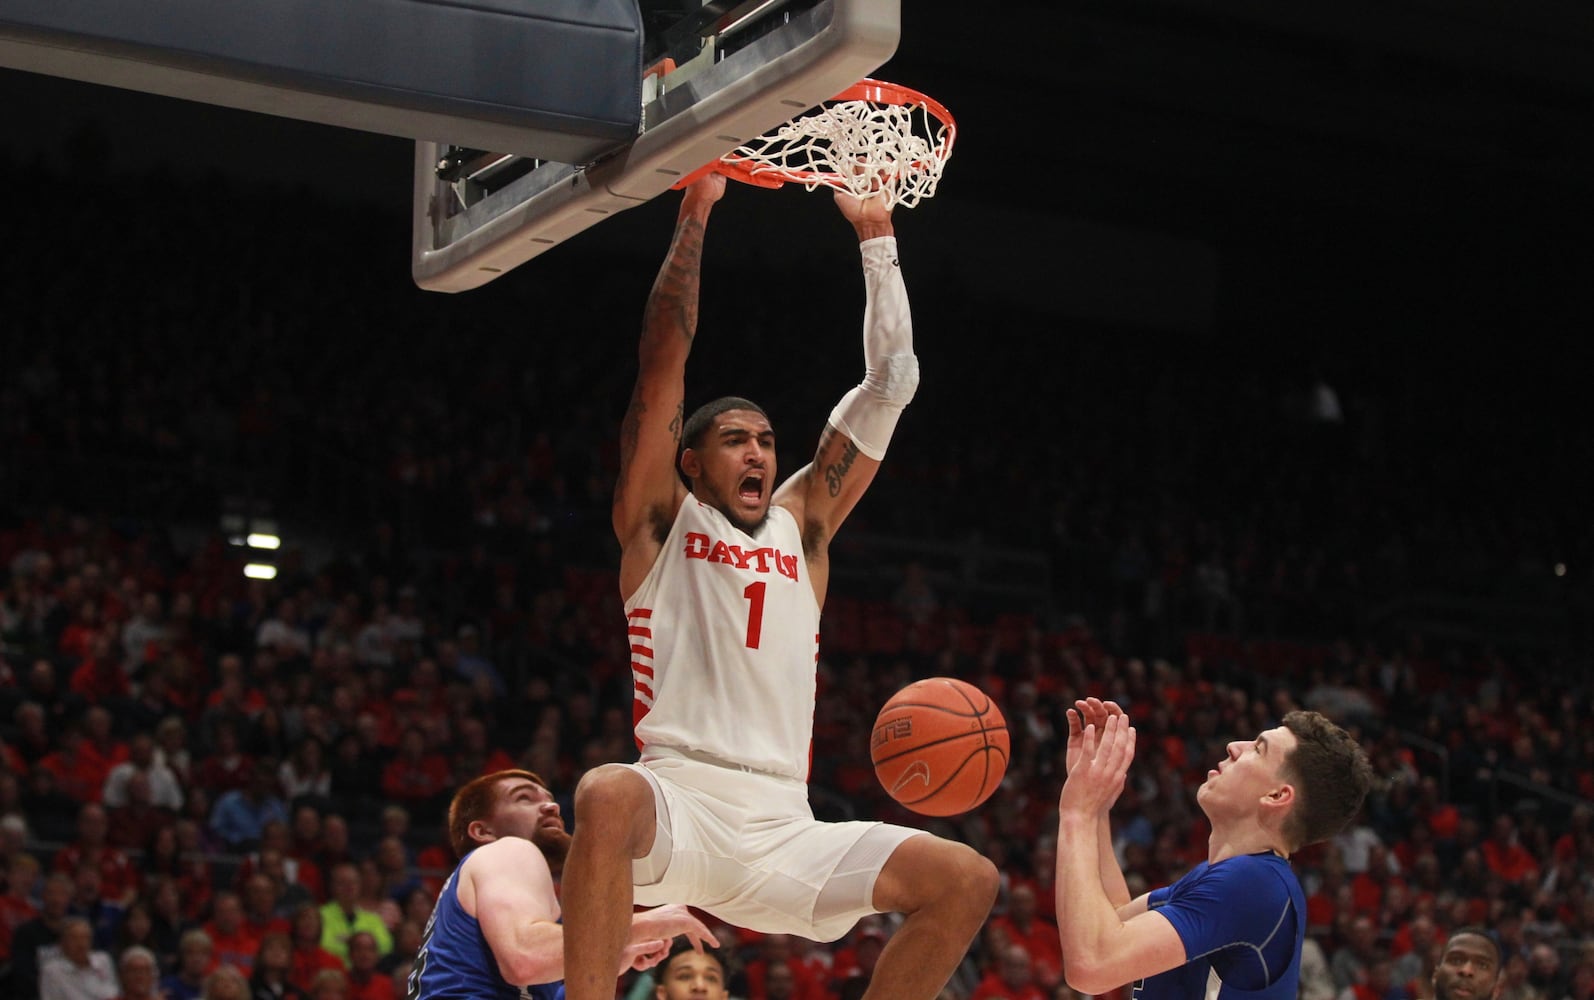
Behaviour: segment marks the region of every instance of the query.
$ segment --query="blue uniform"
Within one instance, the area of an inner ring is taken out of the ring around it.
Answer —
[[[408,981],[407,1000],[564,1000],[565,992],[563,981],[522,987],[504,981],[477,919],[466,912],[459,902],[456,883],[460,869],[468,858],[468,853],[449,877],[440,893],[424,932],[422,942]]]
[[[1301,952],[1306,928],[1305,896],[1288,861],[1270,852],[1228,858],[1216,864],[1201,863],[1177,881],[1150,894],[1147,905],[1168,919],[1183,941],[1188,961],[1182,966],[1135,983],[1134,1000],[1203,1000],[1212,976],[1221,981],[1217,1000],[1296,1000]]]

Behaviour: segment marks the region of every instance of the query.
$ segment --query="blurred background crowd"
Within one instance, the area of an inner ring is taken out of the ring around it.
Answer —
[[[385,220],[299,192],[121,174],[64,203],[16,205],[20,231],[74,234],[6,253],[1,275],[0,454],[0,993],[10,997],[399,996],[437,890],[453,863],[439,825],[452,788],[484,771],[521,766],[543,775],[564,803],[585,769],[633,756],[630,673],[607,513],[642,301],[666,238],[616,261],[556,252],[464,299],[424,295],[362,257]],[[1140,728],[1139,754],[1113,824],[1132,891],[1156,888],[1205,856],[1206,828],[1192,794],[1229,739],[1252,735],[1297,706],[1323,710],[1365,740],[1380,778],[1363,816],[1335,841],[1294,857],[1311,907],[1303,1000],[1429,1000],[1436,945],[1460,924],[1487,923],[1504,943],[1508,1000],[1594,999],[1594,710],[1586,435],[1532,407],[1531,363],[1502,359],[1486,380],[1366,339],[1316,353],[1273,340],[1162,335],[1060,322],[969,293],[955,274],[913,271],[915,230],[900,226],[925,380],[871,492],[837,540],[822,637],[812,797],[818,815],[922,825],[977,846],[1004,872],[998,908],[947,993],[949,1000],[1064,1000],[1051,883],[1066,706],[1086,694],[1117,699]],[[833,259],[782,259],[714,231],[688,404],[731,391],[760,400],[775,419],[784,471],[803,464],[831,405],[856,379],[860,291],[844,227],[835,223]],[[942,822],[906,813],[874,781],[866,739],[876,708],[904,683],[933,674],[966,678],[998,699],[1012,732],[1013,758],[1001,790],[975,813]],[[733,993],[748,1000],[854,1000],[892,924],[880,919],[825,945],[733,931]],[[0,181],[38,184],[39,164],[0,161]],[[984,330],[1012,331],[1014,352],[980,351]],[[265,524],[283,541],[274,552],[238,544]],[[250,222],[289,214],[316,222],[290,231]],[[274,565],[273,579],[245,577],[248,562]],[[116,240],[88,239],[111,217]]]

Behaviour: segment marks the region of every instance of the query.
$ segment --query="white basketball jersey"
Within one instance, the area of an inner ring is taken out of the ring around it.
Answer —
[[[634,686],[634,726],[639,747],[664,746],[700,752],[745,767],[806,781],[810,763],[820,613],[804,561],[798,525],[789,511],[775,505],[757,533],[748,535],[718,511],[687,494],[661,551],[640,587],[626,603]]]

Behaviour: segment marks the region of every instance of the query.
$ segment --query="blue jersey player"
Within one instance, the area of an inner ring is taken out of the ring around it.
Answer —
[[[558,807],[542,779],[528,771],[506,770],[476,778],[458,790],[448,812],[450,844],[461,860],[439,894],[408,982],[408,1000],[563,1000],[563,931],[550,861],[561,862],[570,842]],[[681,934],[696,948],[718,944],[708,929],[683,906],[670,905],[635,914],[618,974],[628,968],[648,969],[667,957],[672,939]]]
[[[1134,754],[1135,734],[1119,705],[1091,698],[1069,710],[1068,774],[1060,799],[1056,895],[1065,976],[1071,988],[1096,995],[1132,982],[1136,1000],[1296,1000],[1306,917],[1304,895],[1287,859],[1293,851],[1334,836],[1358,811],[1371,783],[1371,765],[1354,739],[1319,713],[1296,711],[1253,739],[1230,742],[1226,758],[1208,773],[1196,796],[1211,825],[1207,859],[1173,883],[1131,900],[1111,846],[1108,814],[1122,789]]]

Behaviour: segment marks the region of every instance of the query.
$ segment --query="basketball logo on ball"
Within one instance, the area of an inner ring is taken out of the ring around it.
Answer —
[[[878,780],[895,801],[916,812],[932,816],[953,816],[981,805],[999,786],[1009,758],[1009,736],[1005,719],[993,701],[978,688],[956,678],[936,677],[917,681],[901,689],[880,709],[871,736],[871,755]]]

